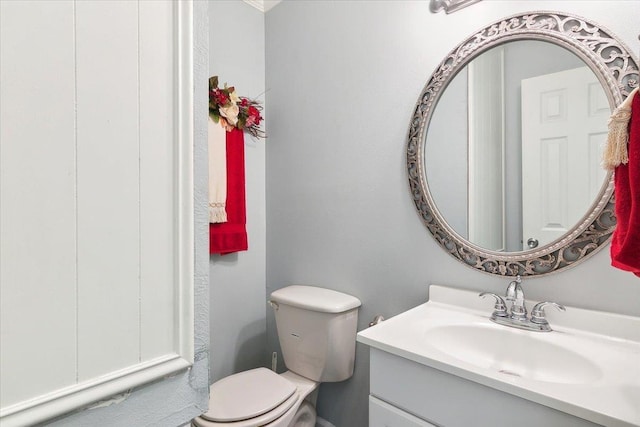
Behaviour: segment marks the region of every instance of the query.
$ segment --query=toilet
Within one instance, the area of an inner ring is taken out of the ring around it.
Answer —
[[[264,367],[238,373],[224,378],[211,385],[210,392],[209,411],[191,421],[193,427],[314,427],[316,422],[315,406],[319,383],[324,382],[339,382],[352,377],[354,367],[358,309],[362,303],[356,298],[343,293],[319,287],[292,285],[273,292],[269,302],[274,311],[278,335],[285,365],[288,370],[280,375]]]

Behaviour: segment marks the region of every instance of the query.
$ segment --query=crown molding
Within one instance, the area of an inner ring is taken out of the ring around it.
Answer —
[[[280,3],[281,0],[243,0],[245,3],[259,10],[264,13],[265,12],[266,12],[272,8],[279,3]]]
[[[265,12],[264,5],[264,1],[262,0],[243,0],[245,3],[261,11],[261,12]]]

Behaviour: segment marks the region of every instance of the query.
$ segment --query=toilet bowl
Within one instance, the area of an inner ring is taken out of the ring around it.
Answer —
[[[314,392],[319,384],[289,371],[279,375],[265,368],[258,368],[229,376],[213,384],[210,388],[210,395],[209,410],[192,421],[192,426],[199,427],[284,427],[293,426],[300,427],[315,426],[316,417],[315,413],[314,402],[305,399],[315,398]]]
[[[296,412],[292,421],[288,424],[292,427],[315,427],[316,423],[316,411],[314,405],[307,401],[303,401],[300,407]]]
[[[258,368],[228,376],[211,385],[209,410],[192,421],[192,426],[201,427],[314,427],[316,420],[315,404],[318,385],[322,382],[340,382],[352,377],[355,357],[355,344],[358,310],[361,303],[356,297],[320,287],[293,285],[274,291],[269,302],[274,310],[277,330],[285,365],[290,370],[279,375],[265,368]]]

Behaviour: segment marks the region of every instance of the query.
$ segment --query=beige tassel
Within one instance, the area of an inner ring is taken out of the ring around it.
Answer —
[[[612,170],[618,165],[628,163],[628,152],[627,148],[628,142],[628,126],[631,115],[631,106],[633,98],[638,91],[636,87],[628,96],[625,101],[616,108],[610,117],[608,123],[609,128],[607,141],[603,156],[603,166],[605,169]]]
[[[221,203],[213,203],[209,202],[209,223],[222,223],[227,222],[227,214],[225,208],[225,204]]]

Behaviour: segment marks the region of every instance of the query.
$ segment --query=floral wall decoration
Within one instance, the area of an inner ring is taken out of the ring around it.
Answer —
[[[244,162],[244,131],[256,138],[266,138],[265,132],[260,128],[262,106],[256,101],[237,95],[234,87],[218,87],[218,77],[214,76],[209,79],[209,108],[208,141],[209,169],[209,231],[210,253],[223,255],[248,250],[248,241],[246,229],[245,166]]]
[[[245,97],[241,97],[237,95],[233,86],[229,87],[225,84],[223,88],[218,88],[218,76],[214,76],[209,78],[209,112],[214,121],[222,125],[226,131],[230,131],[236,128],[247,132],[251,135],[257,138],[266,138],[265,132],[260,128],[260,124],[263,119],[261,114],[262,108],[259,102]]]

